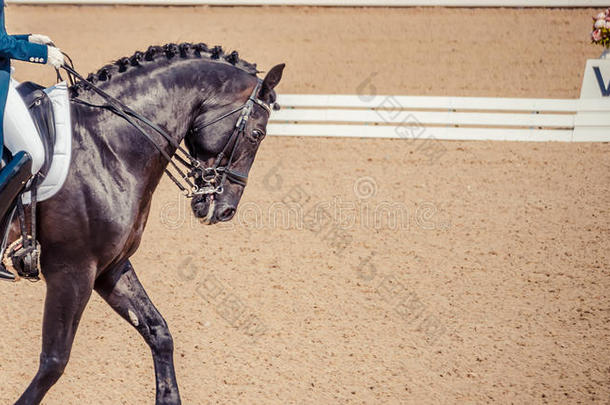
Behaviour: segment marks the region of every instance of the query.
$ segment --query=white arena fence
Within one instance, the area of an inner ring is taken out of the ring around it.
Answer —
[[[419,6],[470,7],[608,7],[608,0],[475,0],[7,0],[13,4],[60,4],[101,5],[105,4],[150,5],[188,6],[197,5],[234,6],[260,6],[265,5],[288,6],[337,6],[356,7],[360,6],[373,7],[412,7]]]
[[[444,97],[336,95],[280,95],[278,102],[282,110],[273,112],[268,127],[269,135],[292,136],[311,136],[414,139],[422,137],[447,140],[561,141],[592,141],[605,142],[610,141],[610,99],[532,99],[510,98]]]

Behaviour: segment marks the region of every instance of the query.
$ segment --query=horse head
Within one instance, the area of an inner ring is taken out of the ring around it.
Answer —
[[[266,134],[266,129],[271,108],[277,98],[274,89],[280,82],[285,64],[281,64],[272,68],[262,81],[255,76],[249,75],[238,69],[227,67],[225,71],[216,72],[220,91],[202,101],[196,110],[185,139],[185,143],[191,155],[201,164],[194,176],[199,192],[194,195],[191,204],[194,215],[207,224],[228,221],[233,218],[247,182],[248,175],[259,147]]]

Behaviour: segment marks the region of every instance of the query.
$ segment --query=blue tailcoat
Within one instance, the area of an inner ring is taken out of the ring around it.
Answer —
[[[4,113],[10,80],[10,60],[15,59],[35,63],[46,64],[47,60],[47,46],[28,42],[29,35],[8,35],[5,28],[4,7],[4,0],[0,0],[0,145],[4,145],[3,140],[3,121]],[[0,149],[0,159],[2,155],[2,149]]]

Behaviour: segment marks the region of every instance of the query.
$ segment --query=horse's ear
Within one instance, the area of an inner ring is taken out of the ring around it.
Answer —
[[[273,90],[279,83],[281,80],[285,64],[280,64],[273,67],[267,74],[263,81],[261,89],[259,96],[260,99],[267,102],[273,101],[268,99]]]

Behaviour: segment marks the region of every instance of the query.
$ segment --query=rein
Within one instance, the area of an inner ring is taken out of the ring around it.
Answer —
[[[245,104],[211,121],[190,129],[190,132],[196,132],[241,111],[233,132],[222,151],[217,156],[214,163],[211,167],[202,168],[201,163],[159,126],[130,108],[95,85],[89,82],[75,70],[71,59],[64,54],[71,65],[65,64],[61,67],[67,72],[71,85],[75,84],[75,77],[99,95],[107,103],[102,105],[93,104],[77,98],[71,98],[75,102],[89,107],[107,109],[125,120],[131,125],[153,145],[175,170],[178,174],[179,179],[166,168],[165,172],[168,176],[187,198],[192,198],[197,195],[222,194],[224,183],[227,179],[235,183],[246,186],[248,178],[247,174],[230,169],[238,143],[240,135],[245,132],[247,122],[256,103],[270,113],[271,108],[257,97],[262,85],[262,80],[258,79],[257,84]],[[177,151],[172,158],[144,129],[143,125],[148,127],[163,137]],[[221,165],[222,161],[228,153],[229,155],[228,161],[225,165]],[[62,79],[58,69],[58,80]],[[229,154],[229,147],[233,145],[232,149]],[[184,170],[179,167],[177,163],[183,166]],[[183,156],[178,155],[179,151]],[[202,186],[197,185],[198,181]],[[182,180],[186,185],[182,184]]]

